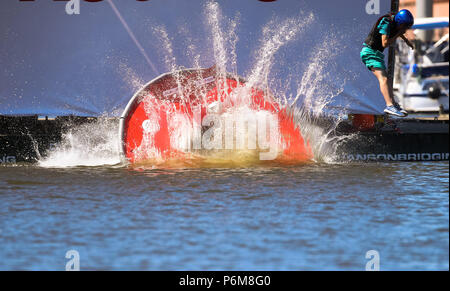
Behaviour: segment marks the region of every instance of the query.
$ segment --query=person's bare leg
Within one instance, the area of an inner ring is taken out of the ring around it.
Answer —
[[[393,99],[392,92],[389,88],[389,84],[387,74],[388,73],[384,70],[380,70],[372,69],[373,74],[376,76],[379,82],[381,92],[384,97],[387,106],[392,106],[393,104]]]

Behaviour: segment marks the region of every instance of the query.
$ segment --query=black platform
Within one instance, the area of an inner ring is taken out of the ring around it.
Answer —
[[[360,131],[353,127],[349,121],[342,121],[332,134],[338,136],[340,141],[337,150],[338,155],[342,161],[436,161],[449,160],[449,123],[447,119],[420,118],[398,119],[378,122],[373,129]],[[39,156],[43,156],[60,142],[65,131],[73,126],[96,121],[96,118],[68,116],[51,119],[34,116],[0,116],[0,165],[23,163],[32,163],[37,161]]]
[[[49,149],[53,148],[61,141],[63,133],[70,128],[85,123],[94,122],[97,118],[69,116],[57,117],[53,119],[45,118],[40,118],[37,116],[0,116],[0,165],[5,164],[13,164],[25,162],[32,163],[36,162],[40,156],[45,156]]]
[[[357,131],[349,122],[344,122],[338,126],[335,134],[345,138],[339,142],[338,151],[341,160],[346,161],[436,161],[449,160],[449,122],[447,117],[440,118],[418,118],[388,119],[381,117],[381,122],[378,122],[372,130]]]

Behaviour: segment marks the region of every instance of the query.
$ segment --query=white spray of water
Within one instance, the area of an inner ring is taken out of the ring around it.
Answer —
[[[314,52],[311,57],[307,68],[298,84],[296,96],[287,101],[290,105],[295,122],[299,127],[303,135],[311,144],[315,160],[330,163],[334,163],[339,158],[336,154],[338,147],[343,139],[347,139],[350,137],[340,137],[333,134],[338,124],[346,115],[346,111],[337,111],[325,113],[325,110],[332,101],[334,97],[342,93],[346,80],[342,79],[338,88],[334,88],[324,81],[337,70],[333,70],[333,59],[337,56],[337,52],[333,48],[337,46],[336,36],[327,35],[322,43],[316,46],[312,51]],[[340,77],[334,74],[332,78],[336,80]],[[300,103],[302,107],[295,107],[296,103]]]
[[[174,72],[178,69],[176,57],[174,55],[173,46],[166,29],[164,26],[158,26],[154,28],[154,34],[159,38],[159,42],[162,44],[162,48],[164,52],[164,59],[166,67],[166,69],[170,72]]]
[[[209,2],[206,7],[208,16],[209,14],[208,20],[211,30],[212,40],[213,38],[214,58],[216,63],[217,69],[217,73],[216,75],[218,79],[224,79],[227,69],[228,58],[227,57],[226,43],[226,39],[222,30],[220,23],[222,16],[217,2]]]
[[[202,54],[198,53],[198,48],[189,30],[186,25],[182,25],[179,29],[179,32],[184,40],[184,47],[186,48],[185,53],[186,58],[191,62],[189,66],[191,68],[200,69],[201,67],[200,62],[201,64],[201,60]]]
[[[277,98],[280,105],[284,104],[301,130],[302,134],[312,147],[316,161],[334,162],[335,150],[339,140],[331,134],[344,112],[339,112],[333,118],[332,126],[319,126],[318,122],[323,116],[323,110],[343,89],[344,81],[339,88],[333,88],[324,83],[324,79],[330,74],[328,69],[336,53],[330,48],[336,45],[333,38],[327,36],[323,43],[313,50],[315,53],[310,56],[309,63],[298,84],[297,95],[288,96],[282,92],[274,92],[273,96]],[[245,78],[248,82],[242,87],[237,88],[229,95],[236,107],[230,111],[229,100],[217,105],[216,111],[224,121],[235,119],[239,112],[256,116],[261,113],[257,110],[249,110],[251,88],[256,87],[269,91],[270,74],[278,51],[287,44],[297,39],[315,20],[313,13],[305,16],[278,21],[274,19],[264,26],[260,43],[254,57],[253,67]],[[60,166],[81,166],[112,165],[120,162],[119,139],[117,132],[117,124],[113,125],[100,120],[98,123],[83,125],[72,129],[64,135],[62,143],[45,158],[40,161],[40,165],[45,167]],[[237,59],[236,46],[238,39],[236,32],[238,25],[238,15],[232,20],[226,19],[222,16],[218,2],[208,2],[205,7],[205,16],[211,37],[213,52],[217,70],[217,78],[225,77],[229,69],[237,73]],[[185,150],[192,141],[195,124],[188,122],[185,115],[178,112],[168,104],[167,108],[168,124],[171,135],[171,145],[180,150]],[[153,31],[159,40],[167,69],[174,74],[178,84],[178,96],[190,96],[189,92],[183,92],[180,77],[177,73],[180,68],[175,57],[171,40],[164,26],[157,26]],[[153,136],[158,129],[149,126],[143,139],[143,146],[137,149],[136,154],[148,157],[161,157],[157,151],[149,152],[152,148]],[[133,87],[140,86],[143,82],[131,69],[121,64],[120,70],[124,72],[124,80]],[[195,68],[200,68],[200,52],[196,51],[201,45],[190,44],[187,48]],[[152,115],[152,106],[145,107],[147,114]],[[204,90],[198,94],[205,100]],[[285,85],[294,80],[284,80]],[[228,90],[225,86],[220,90]],[[297,103],[303,106],[293,106]],[[159,118],[155,112],[155,118]]]
[[[305,31],[314,20],[314,15],[310,14],[309,16],[300,18],[303,20],[292,18],[286,19],[279,24],[274,20],[270,21],[263,29],[263,37],[259,46],[260,48],[257,52],[254,62],[254,66],[250,74],[247,79],[249,87],[258,86],[264,88],[269,88],[268,79],[270,74],[270,70],[274,63],[274,59],[275,55],[280,49],[282,47],[299,36],[301,32]]]
[[[126,64],[124,62],[120,62],[118,66],[118,71],[121,76],[122,76],[122,80],[126,83],[128,87],[134,91],[136,91],[143,87],[145,85],[145,81],[131,68]]]
[[[41,158],[38,164],[42,167],[64,167],[87,166],[115,165],[121,163],[119,148],[118,121],[114,119],[100,118],[92,123],[87,123],[70,128],[67,132],[63,134],[61,143],[49,152],[48,155]]]
[[[237,14],[234,19],[230,21],[229,26],[229,33],[228,31],[229,39],[230,51],[231,67],[231,71],[234,75],[238,76],[237,61],[237,57],[236,48],[239,38],[236,32],[237,26],[239,22],[240,14]]]
[[[240,124],[238,112],[246,112],[242,116],[250,117],[256,120],[263,114],[260,110],[250,109],[252,98],[252,91],[254,87],[263,87],[268,88],[268,76],[275,59],[275,54],[284,46],[295,39],[315,19],[311,13],[308,17],[302,17],[301,21],[294,18],[287,19],[278,24],[274,20],[267,24],[263,32],[263,38],[256,56],[255,64],[245,84],[236,88],[228,88],[227,83],[218,86],[220,96],[226,96],[225,100],[220,100],[213,104],[202,103],[210,108],[214,107],[214,113],[221,121],[219,131],[223,132],[227,124]],[[216,67],[216,80],[226,79],[229,63],[237,69],[237,57],[236,50],[237,38],[236,31],[238,15],[234,20],[229,20],[227,33],[223,27],[224,20],[217,2],[209,2],[205,8],[210,31]],[[176,112],[168,104],[165,109],[167,118],[171,146],[176,150],[185,152],[188,145],[192,142],[196,124],[191,122],[185,114]],[[172,43],[164,27],[157,27],[155,31],[164,49],[166,65],[180,85],[181,83],[181,76],[176,65],[176,60],[173,54]],[[145,133],[143,141],[135,153],[135,157],[138,161],[143,158],[157,160],[162,156],[155,148],[153,139],[155,132]],[[145,109],[148,115],[155,117],[153,97],[147,96]],[[190,96],[190,90],[178,85],[178,95],[183,100],[184,96]],[[195,92],[197,97],[201,100],[206,100],[205,92]],[[278,128],[274,135],[281,136]],[[209,159],[213,153],[209,151],[207,155]],[[230,94],[225,94],[229,89],[233,89]]]

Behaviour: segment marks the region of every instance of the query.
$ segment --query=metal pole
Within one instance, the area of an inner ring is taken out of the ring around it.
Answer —
[[[393,93],[393,84],[395,65],[395,43],[394,43],[389,46],[388,66],[388,81],[389,87],[392,93]],[[391,12],[396,14],[399,10],[399,0],[391,0]]]
[[[417,17],[432,17],[433,15],[433,1],[431,0],[417,0],[416,3],[416,11]],[[433,31],[431,30],[420,30],[417,34],[417,38],[424,42],[431,42],[433,37]]]

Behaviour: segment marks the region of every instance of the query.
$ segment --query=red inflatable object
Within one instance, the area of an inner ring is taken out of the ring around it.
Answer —
[[[234,91],[245,87],[245,81],[230,75],[220,76],[214,67],[207,69],[200,69],[184,70],[173,73],[162,75],[150,82],[131,99],[121,117],[120,128],[123,155],[130,163],[138,163],[157,158],[161,160],[176,159],[191,159],[192,151],[181,150],[172,134],[173,126],[168,123],[175,114],[184,118],[182,122],[192,124],[196,123],[195,111],[203,119],[207,113],[209,107],[217,103],[224,104],[228,108],[236,106],[236,99],[229,98]],[[289,162],[304,162],[312,159],[312,152],[309,146],[304,140],[298,127],[294,124],[293,117],[274,100],[267,92],[254,88],[247,89],[248,95],[247,103],[252,110],[265,112],[277,117],[279,151],[274,160]],[[200,126],[202,134],[206,128]]]

